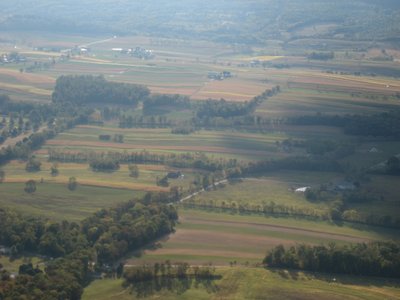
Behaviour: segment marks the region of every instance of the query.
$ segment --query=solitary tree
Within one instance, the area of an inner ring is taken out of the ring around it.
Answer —
[[[400,173],[400,159],[395,156],[393,156],[389,158],[386,164],[387,166],[388,173],[392,174],[396,174]]]
[[[132,177],[136,178],[139,177],[139,170],[137,165],[132,164],[131,163],[128,167],[130,173],[129,176]]]
[[[69,181],[67,186],[69,190],[74,191],[77,187],[78,183],[75,177],[71,177],[70,176]]]
[[[50,172],[53,177],[57,176],[59,173],[58,167],[56,163],[54,163],[51,168],[51,172]]]
[[[35,181],[31,179],[32,180],[28,180],[25,184],[24,192],[25,190],[25,192],[30,194],[35,192],[36,190],[36,183]]]
[[[27,172],[35,172],[40,171],[41,167],[41,162],[35,158],[33,157],[31,157],[28,161],[25,168]]]
[[[0,183],[2,183],[4,181],[5,177],[5,171],[1,169],[0,170]]]

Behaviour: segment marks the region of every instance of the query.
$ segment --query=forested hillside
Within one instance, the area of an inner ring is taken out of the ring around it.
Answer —
[[[301,30],[309,26],[329,25],[329,30],[323,30],[314,34],[320,37],[331,37],[348,40],[359,39],[398,39],[400,29],[395,24],[400,18],[398,2],[389,0],[385,1],[370,0],[344,1],[311,0],[306,2],[298,0],[272,1],[273,0],[231,1],[227,2],[223,1],[174,1],[154,0],[147,2],[120,1],[117,7],[114,2],[86,0],[82,1],[69,1],[68,5],[52,0],[31,1],[27,0],[19,0],[11,2],[1,2],[0,7],[0,22],[2,30],[42,30],[50,28],[55,31],[70,32],[125,34],[147,34],[157,36],[188,38],[201,38],[218,41],[246,43],[263,43],[266,39],[275,38],[288,40],[306,35]]]

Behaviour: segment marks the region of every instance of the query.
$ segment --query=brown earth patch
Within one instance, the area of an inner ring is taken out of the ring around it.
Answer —
[[[55,79],[51,77],[38,74],[28,73],[20,73],[19,71],[10,69],[0,69],[0,74],[4,74],[5,75],[10,76],[24,83],[38,83],[36,84],[44,83],[48,84],[50,83],[54,83]]]
[[[175,254],[198,255],[202,255],[206,256],[211,255],[226,257],[227,256],[234,257],[261,258],[265,251],[267,249],[279,244],[290,245],[295,243],[287,240],[265,236],[251,235],[247,235],[239,233],[232,233],[204,230],[180,229],[178,228],[176,232],[169,236],[168,243],[181,244],[183,248],[161,248],[156,250],[158,254]],[[192,244],[207,245],[207,248],[199,247],[199,249],[193,248],[185,248],[185,244]],[[236,248],[243,246],[244,244],[246,248],[252,249],[255,252],[242,251]],[[215,245],[223,246],[223,249],[216,249]]]
[[[137,183],[117,182],[105,182],[88,179],[84,179],[78,178],[78,183],[81,185],[99,187],[104,187],[120,189],[147,191],[162,192],[168,192],[170,188],[166,188]],[[27,178],[7,178],[3,181],[6,183],[25,183],[27,180]],[[51,182],[63,184],[68,182],[68,178],[63,178],[61,177],[56,179],[52,179]],[[45,179],[46,183],[50,181]]]
[[[319,238],[325,238],[338,240],[348,242],[355,242],[359,243],[368,242],[369,240],[367,239],[344,234],[340,234],[330,233],[325,232],[316,230],[303,229],[285,226],[266,224],[248,222],[234,221],[236,222],[228,221],[218,221],[214,220],[212,221],[199,218],[194,218],[190,217],[190,223],[199,224],[215,225],[216,226],[221,225],[240,228],[241,227],[245,227],[257,229],[264,229],[270,231],[286,233],[302,235]],[[182,221],[186,220],[184,217]]]

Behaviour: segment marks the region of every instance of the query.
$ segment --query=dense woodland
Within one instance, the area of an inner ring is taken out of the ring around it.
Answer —
[[[6,30],[33,30],[37,31],[50,30],[57,32],[94,34],[98,33],[121,34],[136,34],[189,39],[204,39],[227,43],[254,44],[262,44],[268,39],[282,39],[290,45],[291,41],[302,38],[301,29],[311,26],[329,23],[336,25],[330,30],[319,34],[317,38],[331,38],[349,40],[398,40],[400,33],[397,25],[400,17],[398,0],[367,0],[343,1],[309,0],[305,6],[303,0],[286,0],[280,1],[272,0],[232,1],[228,4],[218,1],[167,1],[154,0],[147,2],[134,2],[126,0],[120,1],[123,11],[109,1],[86,0],[82,1],[72,0],[67,6],[54,0],[44,0],[36,1],[34,6],[29,5],[30,0],[17,0],[12,3],[2,2],[0,8],[2,15],[0,19],[0,27]],[[111,14],[113,22],[109,22]]]
[[[0,268],[1,275],[0,282],[0,299],[21,299],[25,297],[29,299],[79,299],[83,291],[83,286],[89,282],[93,273],[102,269],[102,267],[115,262],[129,251],[134,250],[160,237],[173,231],[177,217],[177,211],[173,206],[159,203],[172,201],[173,194],[148,194],[142,199],[136,199],[113,208],[100,210],[91,217],[84,220],[80,224],[64,221],[60,223],[52,222],[44,219],[25,216],[9,210],[0,209],[0,244],[10,247],[13,256],[26,252],[41,254],[54,259],[47,262],[44,270],[35,268],[31,265],[22,265],[18,276],[14,280],[7,271]]]
[[[147,87],[131,84],[112,82],[107,81],[101,76],[62,76],[57,79],[52,98],[55,103],[63,102],[76,103],[81,105],[86,104],[95,103],[99,104],[103,103],[114,104],[125,104],[134,107],[138,104],[137,103],[145,98],[149,95],[149,91]]]
[[[356,275],[389,277],[400,278],[400,244],[393,242],[373,242],[368,244],[356,244],[348,246],[338,246],[334,244],[327,246],[313,246],[302,244],[285,249],[282,245],[276,247],[269,251],[263,262],[269,267],[277,267],[331,273],[335,273]]]
[[[184,96],[178,94],[174,95],[158,94],[154,94],[149,97],[143,102],[143,108],[144,114],[154,114],[154,111],[156,111],[161,108],[166,106],[169,107],[179,107],[180,109],[189,108],[191,107],[190,97]]]
[[[46,266],[43,270],[28,264],[20,266],[20,275],[13,279],[8,272],[0,267],[0,299],[13,299],[56,300],[64,299],[67,300],[76,300],[80,299],[83,292],[83,286],[89,283],[91,271],[88,267],[88,263],[92,260],[93,254],[91,251],[84,250],[74,252],[70,255],[54,260]]]

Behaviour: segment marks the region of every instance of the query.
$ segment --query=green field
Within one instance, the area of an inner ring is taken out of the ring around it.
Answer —
[[[211,206],[231,208],[233,204],[237,206],[242,205],[248,209],[258,211],[260,206],[273,202],[277,205],[283,205],[293,207],[300,209],[308,209],[317,212],[327,212],[335,198],[335,194],[332,193],[330,199],[317,201],[308,201],[303,193],[297,193],[293,191],[300,187],[310,187],[317,188],[321,185],[333,186],[339,182],[344,181],[344,175],[339,173],[321,172],[280,171],[271,173],[262,177],[248,178],[240,180],[234,180],[213,191],[205,192],[198,195],[188,202],[203,206]],[[359,190],[369,195],[373,199],[365,203],[349,203],[347,209],[355,209],[362,215],[366,215],[372,212],[379,216],[387,216],[397,217],[400,213],[398,196],[400,192],[400,187],[396,184],[398,180],[395,176],[374,175],[370,175],[367,182],[362,182]]]
[[[23,264],[32,263],[33,266],[39,266],[39,268],[43,269],[45,263],[45,259],[39,257],[33,256],[24,256],[15,258],[15,257],[12,258],[8,256],[0,255],[0,263],[4,269],[5,269],[11,273],[18,273],[19,267],[19,266]]]
[[[324,88],[324,86],[314,87],[301,86],[289,87],[283,88],[282,92],[276,96],[264,102],[257,110],[257,114],[262,116],[275,118],[284,117],[291,117],[301,115],[313,115],[320,113],[335,115],[340,115],[357,112],[368,113],[377,113],[398,106],[398,101],[389,98],[385,100],[379,96],[374,99],[366,99],[367,93],[362,94],[343,91],[337,91]]]
[[[59,172],[59,176],[52,176],[50,172],[53,163],[47,162],[46,158],[42,160],[41,170],[36,172],[26,172],[25,167],[26,163],[21,161],[13,161],[3,168],[6,174],[5,182],[12,183],[25,183],[29,178],[39,182],[63,184],[67,184],[70,177],[75,177],[80,185],[90,186],[107,187],[119,189],[150,191],[166,191],[168,188],[156,186],[156,179],[164,177],[168,172],[175,169],[163,166],[155,165],[139,165],[139,177],[135,178],[129,176],[128,164],[122,164],[118,170],[111,172],[96,172],[91,169],[88,163],[57,163],[57,167]],[[189,187],[194,177],[190,170],[185,173],[185,178],[177,180],[170,180],[171,186],[181,186],[185,188]]]
[[[341,174],[324,172],[310,172],[306,175],[301,172],[286,172],[282,171],[280,172],[275,172],[263,177],[247,178],[240,180],[232,180],[223,187],[219,188],[215,191],[210,191],[199,195],[195,197],[195,203],[207,205],[210,201],[220,207],[223,201],[228,208],[233,203],[244,205],[250,207],[265,204],[272,202],[278,205],[283,205],[321,210],[327,209],[329,203],[320,202],[312,203],[306,200],[303,193],[296,193],[293,191],[297,188],[307,186],[317,186],[321,184],[340,179]]]
[[[122,288],[122,280],[108,279],[94,281],[84,290],[83,300],[96,299],[100,300],[117,299],[125,300],[132,299],[236,299],[269,299],[273,300],[284,299],[295,299],[299,300],[306,299],[336,300],[343,299],[366,299],[370,300],[391,299],[400,299],[399,283],[395,281],[335,275],[323,275],[281,270],[267,270],[260,268],[226,267],[228,268],[218,268],[218,274],[222,275],[222,278],[214,281],[210,284],[205,286],[200,283],[197,287],[193,284],[186,287],[178,282],[171,288],[164,287],[156,291],[149,289],[146,297],[138,297],[135,289],[131,290]]]
[[[278,152],[275,142],[286,138],[286,134],[272,133],[274,134],[247,133],[232,131],[208,131],[202,130],[189,135],[172,134],[170,129],[140,129],[135,128],[131,129],[124,129],[109,127],[87,126],[79,126],[71,130],[60,134],[54,139],[47,142],[43,149],[51,148],[75,151],[89,150],[98,151],[139,151],[146,150],[150,152],[171,153],[185,153],[190,152],[194,153],[201,152],[210,156],[235,158],[241,160],[265,159],[274,156],[280,157],[284,154]],[[115,134],[124,134],[124,143],[103,142],[97,137],[101,134],[108,134],[112,136]]]
[[[114,206],[118,203],[130,200],[135,197],[143,195],[143,191],[135,191],[123,189],[106,188],[86,186],[79,185],[75,191],[68,190],[67,185],[50,183],[37,183],[37,191],[31,195],[24,192],[25,183],[4,183],[0,184],[0,202],[1,206],[15,209],[29,215],[41,216],[59,221],[66,220],[75,221],[79,221],[102,208]]]

